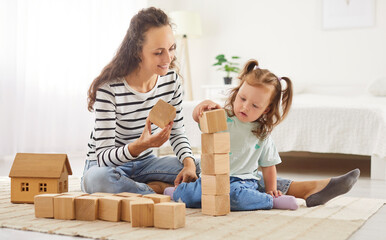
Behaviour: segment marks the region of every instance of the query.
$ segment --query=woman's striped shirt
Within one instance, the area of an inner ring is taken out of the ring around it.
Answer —
[[[174,152],[181,163],[186,157],[190,157],[194,159],[189,141],[186,135],[183,120],[181,103],[183,98],[183,92],[179,76],[173,71],[169,71],[166,75],[158,77],[155,87],[150,91],[146,93],[141,93],[131,88],[123,78],[104,84],[98,89],[94,106],[95,112],[95,126],[91,134],[88,149],[87,160],[97,160],[99,166],[119,166],[133,160],[144,158],[152,153],[152,149],[148,149],[143,152],[137,157],[133,157],[128,150],[128,145],[140,137],[145,126],[147,116],[154,105],[161,99],[173,105],[176,109],[176,115],[169,140]],[[159,128],[152,123],[151,127],[152,133]]]

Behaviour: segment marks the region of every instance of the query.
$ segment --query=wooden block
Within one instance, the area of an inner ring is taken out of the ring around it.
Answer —
[[[157,194],[146,194],[148,195],[143,195],[144,198],[148,198],[153,200],[155,202],[153,203],[169,202],[171,201],[171,197],[167,195]]]
[[[201,134],[201,140],[202,152],[203,154],[208,153],[229,153],[230,151],[230,137],[229,132],[222,132],[220,133],[212,133],[208,134],[208,133]]]
[[[35,217],[40,218],[53,218],[54,216],[54,197],[62,195],[60,194],[41,194],[39,195],[35,195],[34,200]]]
[[[220,195],[229,194],[230,190],[230,178],[229,174],[225,174],[209,175],[202,174],[201,176],[201,180],[202,194],[213,195]]]
[[[130,217],[132,225],[132,227],[149,227],[154,226],[154,202],[150,199],[146,200],[148,201],[141,200],[137,201],[131,201],[130,204]]]
[[[75,216],[76,220],[78,220],[93,221],[98,219],[98,197],[92,196],[88,195],[90,196],[80,196],[75,198]]]
[[[130,213],[130,202],[133,201],[139,201],[143,200],[146,201],[150,200],[148,198],[136,197],[126,197],[122,199],[121,204],[121,220],[129,222],[131,222]]]
[[[65,195],[69,195],[77,197],[80,196],[90,195],[90,194],[82,192],[64,192],[60,194]]]
[[[202,202],[201,200],[202,206],[202,213],[208,215],[216,216],[225,215],[229,213],[230,213],[230,198],[229,194],[224,194],[226,195],[202,195]]]
[[[55,219],[59,219],[70,220],[75,219],[75,196],[67,195],[59,195],[61,196],[54,197],[54,217]]]
[[[114,194],[114,196],[125,197],[140,197],[143,195],[141,194],[127,192],[124,192],[120,193]]]
[[[184,203],[169,202],[165,202],[163,203],[159,203],[154,205],[154,226],[158,228],[162,228],[173,229],[180,228],[185,226],[186,208]]]
[[[217,174],[225,174],[230,172],[230,167],[229,156],[228,152],[223,154],[202,154],[201,157],[201,166],[202,174],[214,175]]]
[[[150,112],[149,115],[149,120],[153,123],[161,128],[163,128],[168,124],[175,119],[176,115],[176,111],[175,107],[168,103],[167,103],[161,99],[160,99],[154,106]]]
[[[99,198],[99,204],[98,213],[99,219],[107,221],[116,222],[120,221],[121,213],[121,200],[125,197],[110,196],[107,196]]]
[[[90,194],[92,196],[101,197],[110,196],[114,196],[114,194],[112,193],[105,193],[101,192],[98,192]]]
[[[227,121],[226,114],[224,109],[217,109],[209,111],[203,112],[203,116],[199,117],[200,128],[203,133],[212,133],[219,132],[227,130]]]

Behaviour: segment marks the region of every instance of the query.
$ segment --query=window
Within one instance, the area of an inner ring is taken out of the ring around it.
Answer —
[[[21,190],[22,192],[27,191],[29,191],[29,183],[22,182],[21,185]]]
[[[47,192],[47,183],[39,183],[39,192]]]
[[[64,180],[64,191],[68,191],[68,189],[67,180]]]

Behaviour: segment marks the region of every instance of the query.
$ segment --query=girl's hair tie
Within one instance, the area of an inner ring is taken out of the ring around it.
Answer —
[[[253,69],[254,70],[259,69],[261,68],[257,65],[255,65]]]

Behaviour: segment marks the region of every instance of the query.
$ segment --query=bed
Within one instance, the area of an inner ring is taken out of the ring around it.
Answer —
[[[329,153],[350,154],[367,156],[371,156],[371,179],[386,179],[386,97],[376,97],[369,95],[363,95],[354,97],[322,95],[305,93],[306,94],[297,94],[294,96],[292,108],[287,118],[273,130],[272,136],[275,142],[279,152],[303,151],[317,153]],[[185,101],[183,104],[184,110],[183,112],[186,130],[193,148],[200,148],[200,131],[191,116],[192,110],[200,101]]]

